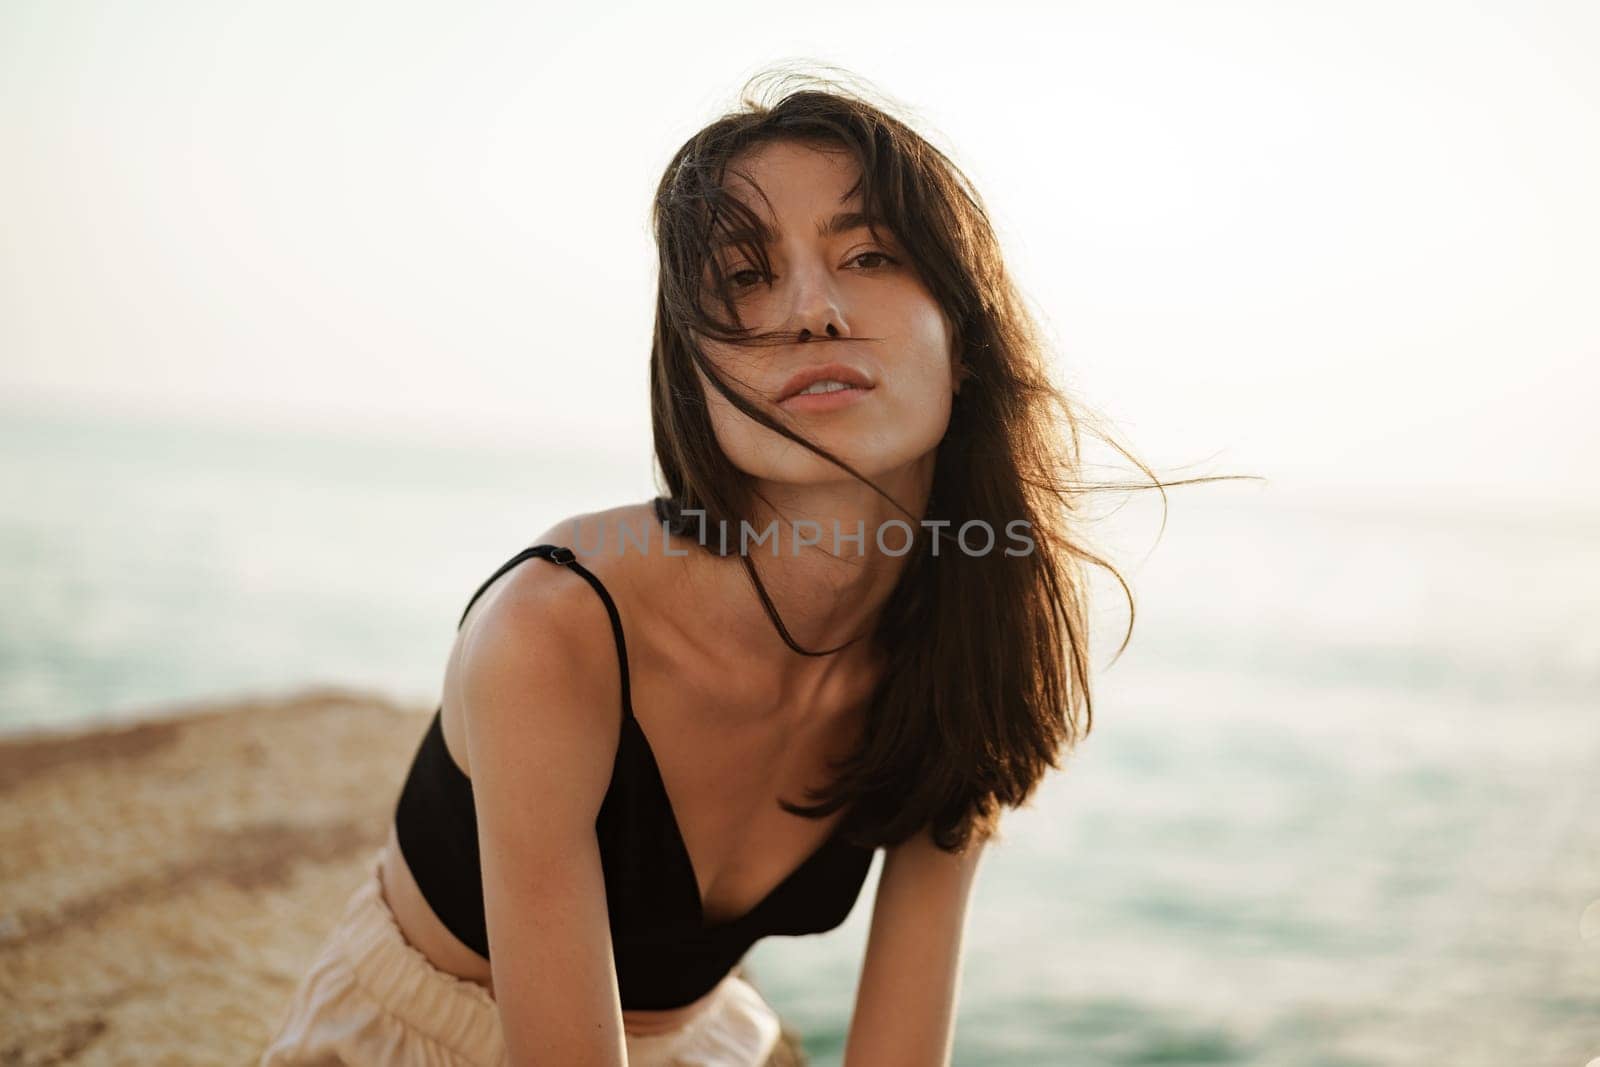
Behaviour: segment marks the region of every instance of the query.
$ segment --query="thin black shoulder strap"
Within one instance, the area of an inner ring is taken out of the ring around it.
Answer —
[[[570,548],[551,544],[541,544],[523,550],[500,566],[490,577],[483,582],[471,598],[458,623],[458,631],[473,606],[482,594],[496,579],[528,558],[537,557],[559,565],[564,565],[582,576],[597,592],[604,604],[609,616],[619,659],[623,712],[625,717],[632,718],[628,663],[625,641],[619,613],[610,595],[598,578],[578,561]]]

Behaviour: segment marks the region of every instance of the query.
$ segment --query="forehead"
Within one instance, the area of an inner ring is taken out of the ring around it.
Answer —
[[[860,167],[853,155],[842,147],[782,141],[767,143],[742,152],[730,161],[722,188],[764,219],[780,221],[785,227],[826,219],[839,210],[861,206]]]

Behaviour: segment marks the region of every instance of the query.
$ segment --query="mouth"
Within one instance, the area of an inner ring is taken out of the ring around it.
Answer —
[[[872,387],[853,386],[825,379],[806,389],[790,395],[779,402],[779,406],[788,411],[810,413],[832,411],[853,405],[871,394]]]
[[[816,397],[828,397],[847,392],[868,392],[875,386],[872,380],[862,372],[846,364],[834,362],[805,368],[791,377],[778,392],[777,401],[783,407],[804,397],[809,404]]]

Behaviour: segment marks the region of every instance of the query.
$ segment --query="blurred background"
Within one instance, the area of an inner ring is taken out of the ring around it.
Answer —
[[[776,63],[836,64],[887,95],[974,179],[1055,351],[1059,376],[1163,476],[1264,476],[1134,497],[1098,529],[1137,597],[1132,646],[1112,664],[1129,618],[1118,586],[1096,573],[1094,731],[987,856],[970,915],[954,1057],[958,1064],[1581,1065],[1600,1055],[1600,438],[1594,413],[1600,345],[1600,8],[1588,3],[1189,3],[676,5],[10,2],[0,9],[0,729],[10,733],[157,717],[217,700],[337,684],[431,707],[460,611],[479,582],[558,517],[654,495],[646,381],[655,267],[646,211],[664,165],[686,136],[734,102],[747,77]],[[877,865],[854,913],[830,936],[763,941],[749,958],[763,988],[821,1065],[839,1062]]]

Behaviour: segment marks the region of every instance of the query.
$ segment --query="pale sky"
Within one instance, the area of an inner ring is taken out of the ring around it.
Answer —
[[[1600,4],[1381,3],[723,4],[256,3],[11,0],[0,9],[0,405],[182,413],[232,421],[529,440],[561,436],[621,455],[649,455],[646,371],[655,268],[646,212],[667,158],[768,63],[809,59],[842,66],[913,109],[913,121],[973,177],[999,227],[1012,269],[1054,341],[1061,380],[1111,417],[1141,457],[1170,473],[1258,473],[1279,481],[1595,498],[1600,434],[1594,414],[1600,341]]]

